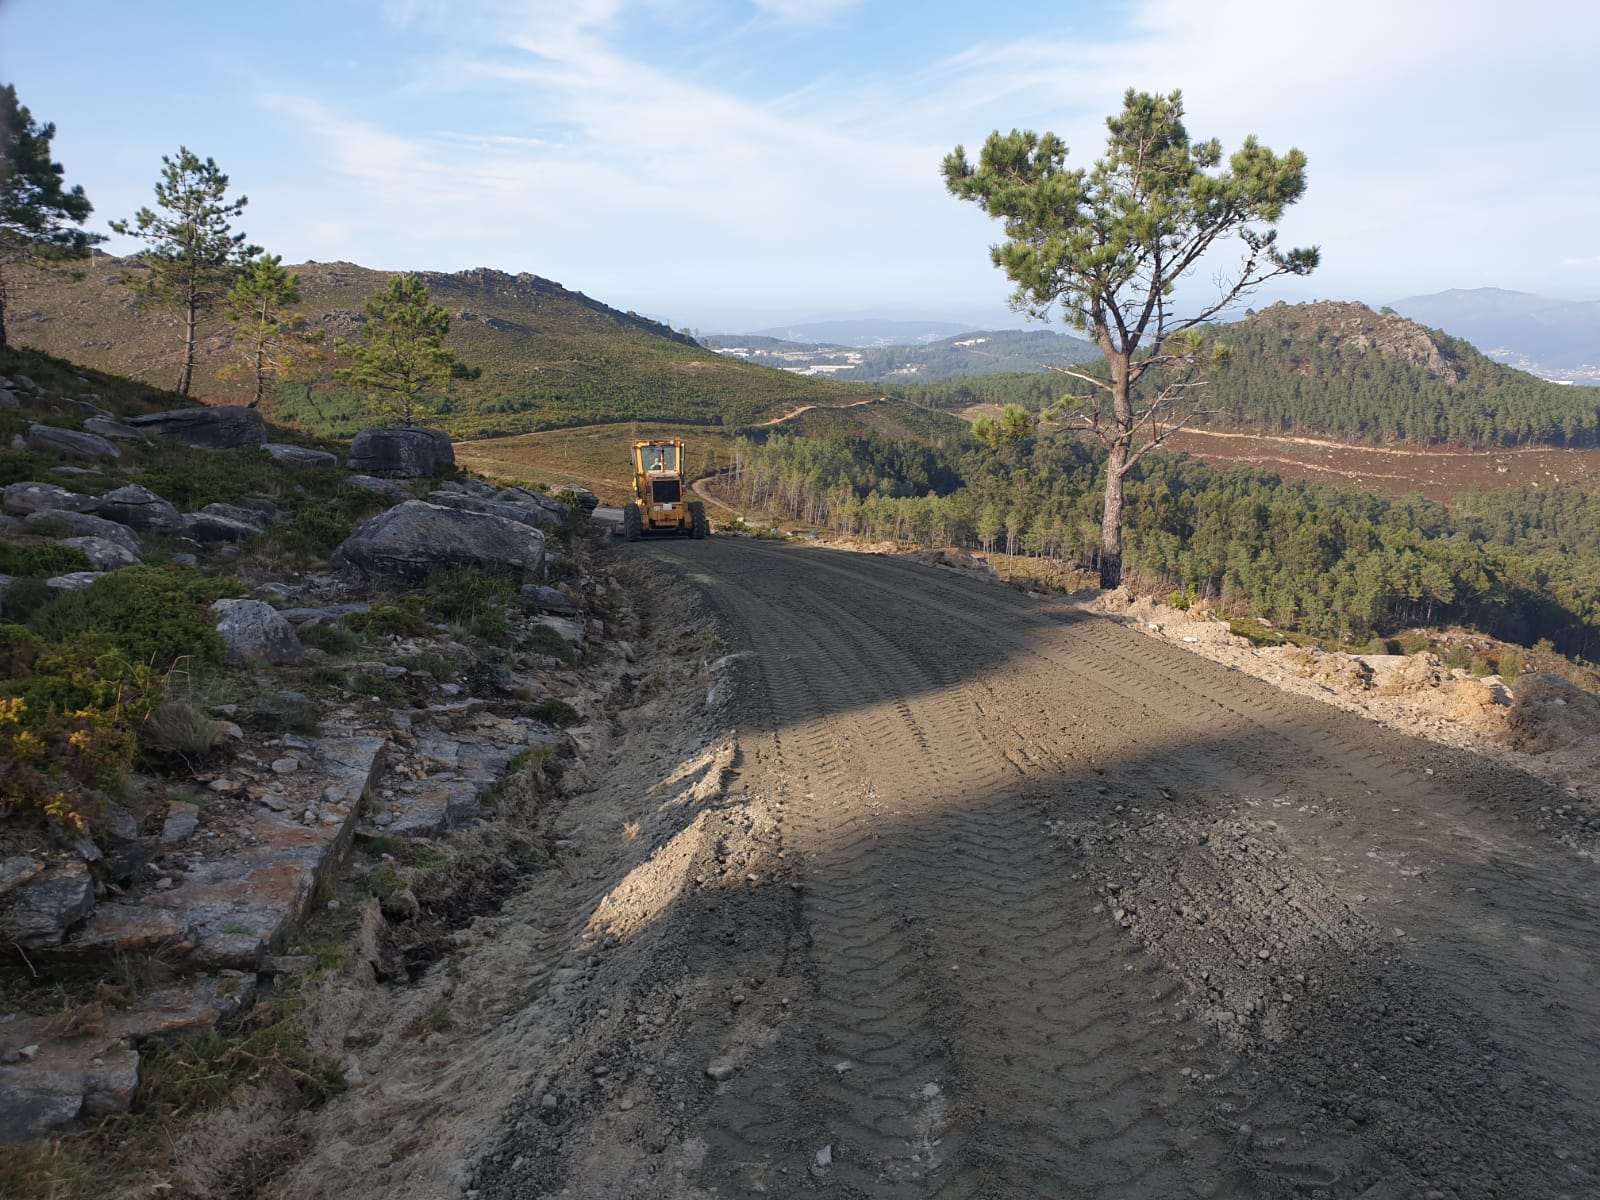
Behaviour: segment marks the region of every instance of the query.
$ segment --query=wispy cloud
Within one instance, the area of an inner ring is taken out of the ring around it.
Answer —
[[[938,158],[959,140],[974,146],[993,127],[1055,128],[1087,162],[1102,148],[1105,118],[1127,87],[1185,90],[1192,133],[1236,144],[1247,133],[1308,151],[1313,188],[1287,224],[1286,238],[1323,243],[1329,268],[1318,277],[1320,294],[1348,293],[1358,277],[1382,298],[1385,279],[1441,270],[1441,247],[1455,242],[1483,257],[1487,225],[1528,226],[1520,207],[1529,169],[1554,163],[1588,117],[1564,80],[1600,35],[1600,6],[1574,4],[1561,18],[1572,37],[1551,45],[1548,23],[1505,21],[1503,8],[1480,0],[1360,0],[1291,6],[1265,0],[1140,0],[1121,27],[1089,37],[1066,16],[1044,34],[974,43],[960,52],[883,66],[863,55],[846,70],[821,58],[809,78],[791,69],[701,77],[693,47],[715,43],[717,63],[736,61],[741,47],[779,54],[761,25],[842,23],[834,39],[849,39],[855,0],[748,0],[757,22],[741,27],[729,0],[572,0],[566,3],[390,1],[391,20],[426,28],[438,45],[410,88],[444,98],[438,132],[395,123],[375,102],[353,115],[321,99],[275,97],[267,105],[302,124],[328,164],[368,206],[363,222],[375,230],[424,229],[512,266],[567,274],[598,294],[648,293],[642,304],[714,288],[804,291],[806,307],[848,278],[861,297],[840,297],[838,308],[871,306],[873,294],[973,295],[995,304],[1006,290],[982,250],[997,232],[975,212],[943,195]],[[1576,220],[1593,187],[1542,186],[1556,221]],[[1525,101],[1518,114],[1483,98],[1486,82]],[[669,52],[646,35],[656,30],[688,30]],[[1538,131],[1518,125],[1530,102],[1544,115]]]

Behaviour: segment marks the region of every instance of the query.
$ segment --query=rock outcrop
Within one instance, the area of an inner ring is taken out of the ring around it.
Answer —
[[[258,411],[239,406],[219,406],[168,411],[130,418],[124,423],[136,430],[164,440],[175,441],[191,447],[209,449],[236,449],[262,446],[266,441],[265,425]]]
[[[228,660],[233,663],[260,661],[277,664],[298,662],[304,654],[304,649],[290,624],[271,605],[259,600],[241,599],[223,599],[212,604],[211,609],[218,617],[217,631],[224,644]]]
[[[27,443],[31,449],[82,459],[115,461],[121,458],[121,451],[110,441],[93,433],[65,429],[34,423],[28,430]]]
[[[455,509],[421,501],[407,501],[364,523],[335,551],[332,564],[365,574],[417,582],[434,570],[441,567],[466,567],[507,570],[523,576],[537,572],[545,559],[545,539],[541,530],[507,517]]]
[[[346,467],[354,473],[387,478],[434,478],[454,468],[455,462],[452,442],[448,434],[438,430],[418,429],[370,429],[358,433],[352,443]]]

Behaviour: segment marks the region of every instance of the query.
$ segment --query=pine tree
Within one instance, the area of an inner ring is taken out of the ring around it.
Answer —
[[[226,315],[239,331],[236,343],[242,352],[243,366],[254,378],[254,396],[248,408],[259,407],[269,382],[292,375],[315,353],[323,334],[306,331],[304,314],[290,310],[300,302],[299,277],[283,268],[280,256],[266,255],[249,263],[226,298]]]
[[[93,245],[104,240],[104,236],[78,228],[93,210],[81,186],[64,187],[64,166],[51,160],[51,146],[56,126],[36,123],[28,108],[19,104],[14,85],[0,86],[0,349],[6,348],[7,269],[25,262],[52,264],[87,258]]]
[[[447,311],[432,301],[425,283],[413,275],[395,276],[387,287],[370,298],[363,307],[368,317],[355,341],[340,342],[337,348],[351,358],[351,366],[335,371],[337,379],[363,394],[378,416],[396,421],[408,428],[435,413],[429,395],[443,388],[451,378],[474,378],[477,372],[463,366],[443,344],[451,323]]]
[[[198,323],[222,301],[245,264],[262,250],[246,243],[246,234],[232,232],[231,222],[239,217],[248,202],[247,197],[227,200],[228,178],[209,157],[203,161],[184,146],[175,158],[163,156],[163,173],[154,190],[161,212],[142,207],[131,221],[111,221],[113,231],[145,240],[150,276],[137,286],[142,298],[176,307],[182,316],[185,332],[176,391],[185,396],[190,393],[196,356]]]
[[[1012,303],[1042,318],[1059,301],[1070,324],[1089,333],[1105,357],[1100,372],[1087,367],[1052,367],[1092,389],[1063,408],[1068,422],[1099,437],[1107,448],[1100,562],[1102,587],[1117,587],[1121,577],[1124,477],[1147,452],[1198,415],[1197,389],[1220,360],[1208,351],[1198,329],[1259,283],[1282,273],[1307,274],[1318,265],[1317,249],[1279,250],[1275,224],[1305,190],[1305,157],[1295,149],[1280,157],[1249,137],[1223,168],[1220,142],[1192,142],[1183,124],[1182,93],[1154,96],[1128,90],[1122,112],[1108,119],[1107,154],[1088,169],[1066,169],[1067,147],[1052,133],[991,134],[974,168],[959,145],[943,162],[948,191],[1003,220],[1007,241],[991,250],[992,259],[1016,285]],[[1242,260],[1220,282],[1217,294],[1182,317],[1172,311],[1175,287],[1212,249],[1235,238]]]

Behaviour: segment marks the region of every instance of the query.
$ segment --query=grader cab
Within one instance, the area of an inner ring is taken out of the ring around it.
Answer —
[[[641,536],[673,534],[701,538],[708,536],[709,528],[703,502],[690,499],[684,480],[684,443],[681,439],[634,442],[632,449],[635,497],[623,510],[623,531],[628,541],[637,541]]]

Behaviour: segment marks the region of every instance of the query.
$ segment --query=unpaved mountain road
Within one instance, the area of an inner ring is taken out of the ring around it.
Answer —
[[[900,560],[728,538],[619,546],[613,552],[661,598],[696,589],[738,664],[715,675],[712,706],[725,728],[696,759],[680,740],[705,723],[702,684],[655,708],[657,722],[682,714],[678,744],[619,739],[613,777],[595,779],[589,827],[625,798],[641,815],[631,850],[570,884],[568,923],[595,953],[529,984],[494,1054],[465,1044],[448,1058],[468,1077],[529,1054],[526,1083],[458,1178],[477,1197],[723,1197],[1444,1198],[1600,1197],[1600,899],[1592,840],[1564,845],[1533,831],[1535,813],[1572,799],[1528,776],[1290,695],[1059,600]],[[325,1156],[318,1180],[291,1194],[357,1196]],[[509,904],[505,937],[558,922]],[[370,1194],[428,1195],[423,1166]],[[463,1087],[430,1103],[471,1103]]]

